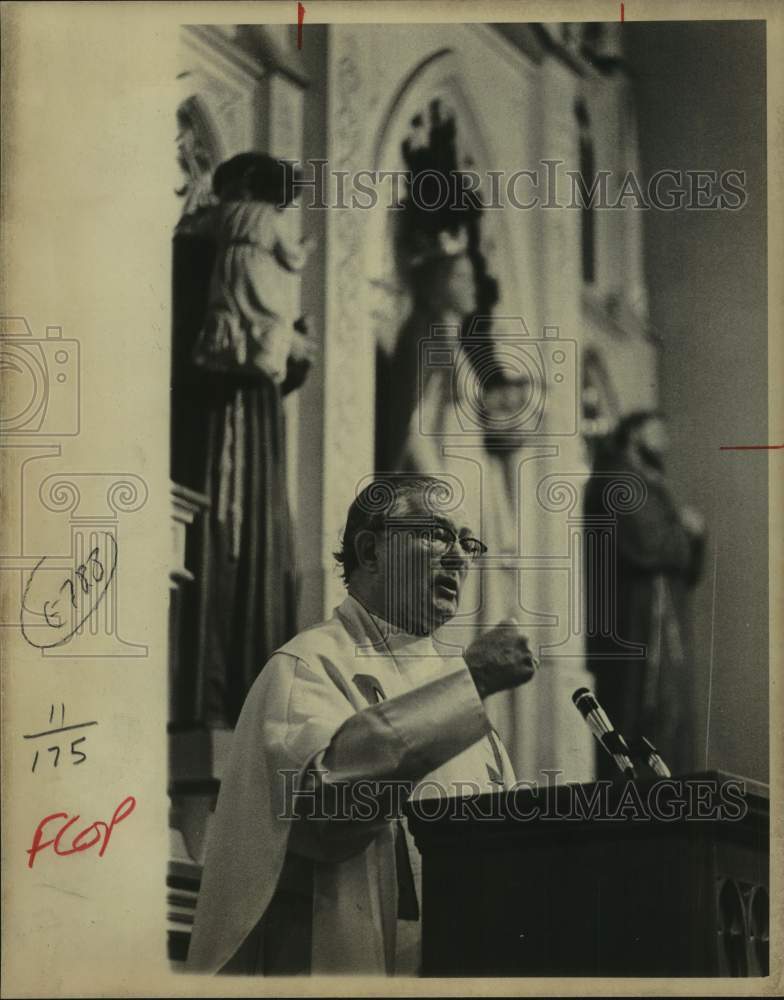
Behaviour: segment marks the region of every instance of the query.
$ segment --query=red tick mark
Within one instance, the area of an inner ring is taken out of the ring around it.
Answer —
[[[305,8],[301,2],[298,2],[297,7],[297,16],[298,20],[297,29],[297,47],[300,51],[302,47],[303,24],[306,12]]]
[[[624,21],[624,16],[625,12],[624,8],[624,4],[623,1],[620,5],[620,22],[623,23]]]
[[[720,446],[720,450],[775,450],[784,448],[784,444],[778,445],[749,445],[727,446]]]

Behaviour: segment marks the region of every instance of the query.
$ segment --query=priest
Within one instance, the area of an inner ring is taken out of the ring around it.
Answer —
[[[390,811],[387,790],[403,788],[405,796],[497,791],[515,782],[511,763],[484,710],[483,698],[529,681],[538,666],[519,627],[511,620],[487,630],[465,651],[447,641],[443,627],[456,614],[461,590],[472,565],[486,551],[444,481],[422,476],[387,476],[364,489],[350,506],[339,554],[348,595],[329,620],[304,631],[273,654],[251,689],[239,718],[210,833],[188,961],[190,971],[267,975],[359,973],[382,975],[417,975],[420,963],[421,877],[419,853],[399,812]],[[365,791],[363,810],[358,809],[360,785]]]

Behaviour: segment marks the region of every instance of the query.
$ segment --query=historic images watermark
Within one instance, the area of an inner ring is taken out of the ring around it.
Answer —
[[[11,602],[0,622],[0,628],[19,629],[26,642],[43,656],[65,658],[147,656],[147,645],[126,641],[120,634],[118,603],[118,571],[120,563],[121,515],[133,514],[146,504],[150,491],[145,480],[136,474],[101,470],[71,471],[63,463],[61,439],[77,438],[81,432],[81,346],[78,339],[64,336],[62,326],[46,326],[45,336],[36,335],[26,317],[0,315],[0,365],[5,391],[0,419],[0,458],[5,462],[9,493],[19,498],[6,511],[6,537],[0,557],[0,578],[9,593],[19,593],[18,607]],[[51,551],[40,550],[40,533],[49,522],[64,521]]]
[[[419,341],[418,393],[421,400],[432,375],[445,374],[452,382],[453,420],[446,424],[421,407],[418,416],[418,430],[423,436],[444,438],[450,436],[491,435],[494,443],[511,443],[537,435],[557,438],[576,436],[580,431],[578,345],[574,339],[562,336],[559,327],[550,325],[531,333],[522,316],[474,316],[463,331],[455,327],[432,326],[429,337]]]
[[[550,820],[584,822],[695,822],[740,821],[747,815],[746,788],[743,779],[669,778],[642,783],[601,780],[589,785],[557,783],[563,772],[556,769],[540,771],[543,781],[518,781],[502,794],[488,794],[476,781],[453,782],[448,787],[433,778],[418,782],[389,780],[331,781],[327,769],[314,768],[303,773],[295,769],[280,770],[283,810],[277,818],[288,820],[324,820],[378,825],[401,817],[404,807],[419,820],[436,822],[441,820],[496,822],[504,820],[523,822]]]
[[[707,168],[664,168],[645,178],[630,170],[622,174],[600,169],[587,179],[580,170],[566,168],[565,160],[543,158],[531,169],[474,171],[470,168],[446,173],[432,168],[418,171],[363,169],[353,171],[330,169],[328,159],[310,159],[304,162],[284,161],[291,174],[290,185],[305,209],[402,209],[406,201],[425,212],[493,210],[511,207],[520,210],[546,209],[651,210],[741,210],[748,202],[746,170],[734,168],[721,171]]]

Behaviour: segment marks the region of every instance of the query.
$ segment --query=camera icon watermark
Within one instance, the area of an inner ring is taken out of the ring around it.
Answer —
[[[63,338],[61,326],[47,326],[45,339],[34,337],[27,320],[21,317],[0,317],[0,372],[4,385],[4,404],[0,419],[0,435],[76,436],[80,431],[79,371],[79,344],[77,340]]]
[[[462,337],[454,326],[432,327],[430,337],[420,342],[419,369],[419,399],[425,399],[435,378],[448,379],[447,395],[454,407],[454,419],[449,423],[432,420],[433,408],[420,407],[419,429],[421,434],[433,436],[489,435],[497,441],[513,440],[528,436],[575,436],[579,428],[579,386],[577,342],[561,337],[559,327],[545,326],[540,337],[531,335],[522,317],[474,317]]]

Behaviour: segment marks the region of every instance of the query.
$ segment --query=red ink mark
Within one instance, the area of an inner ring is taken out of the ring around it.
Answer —
[[[298,2],[297,7],[297,15],[298,19],[297,30],[297,47],[300,51],[302,47],[303,24],[306,12],[305,8],[301,2]]]
[[[54,853],[59,856],[66,856],[88,850],[103,840],[97,856],[103,857],[114,829],[118,824],[132,813],[136,805],[134,796],[128,796],[118,806],[108,824],[102,821],[97,821],[84,828],[72,839],[70,848],[61,846],[64,834],[80,819],[79,813],[71,818],[67,813],[59,812],[51,814],[40,821],[34,833],[31,847],[25,852],[29,855],[27,867],[32,868],[37,855],[49,847],[53,847]],[[60,819],[67,820],[52,839],[43,841],[43,829],[51,822]]]
[[[784,444],[778,445],[750,445],[728,446],[720,446],[720,450],[775,450],[784,448]]]
[[[623,23],[624,21],[625,10],[624,9],[624,5],[623,1],[620,5],[620,22]]]

